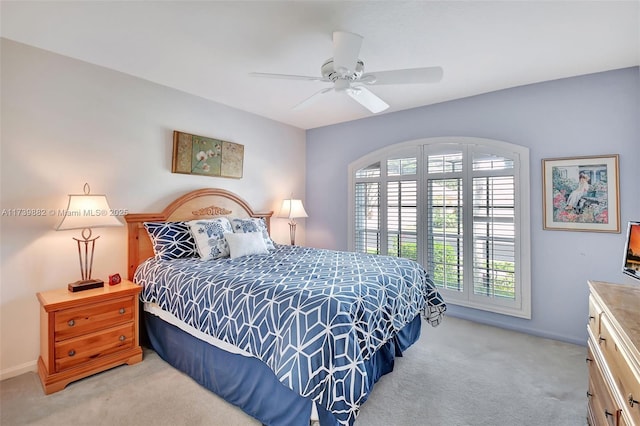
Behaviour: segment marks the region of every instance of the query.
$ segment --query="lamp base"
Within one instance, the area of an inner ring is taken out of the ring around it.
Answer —
[[[88,280],[79,280],[73,283],[68,283],[68,290],[71,292],[76,292],[96,288],[104,287],[104,281],[97,279],[90,279]]]
[[[294,246],[295,244],[295,239],[296,227],[297,225],[293,219],[292,222],[289,223],[290,229],[290,237],[291,245]]]

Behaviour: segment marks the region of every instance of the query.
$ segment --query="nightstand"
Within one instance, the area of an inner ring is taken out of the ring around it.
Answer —
[[[38,373],[46,395],[61,390],[69,383],[122,364],[134,364],[142,361],[142,350],[139,344],[138,299],[141,287],[127,280],[123,280],[119,285],[109,286],[106,282],[105,287],[77,292],[69,292],[66,288],[38,293],[37,297],[40,302],[40,357],[38,361]]]

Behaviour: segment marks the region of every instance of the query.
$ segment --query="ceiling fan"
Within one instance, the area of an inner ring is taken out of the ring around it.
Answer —
[[[442,68],[438,66],[434,67],[403,69],[364,73],[364,62],[358,58],[363,37],[355,33],[340,31],[334,31],[333,36],[333,57],[325,61],[321,67],[321,77],[250,72],[251,76],[272,78],[302,80],[317,81],[333,83],[333,87],[324,88],[296,105],[293,109],[301,109],[313,103],[324,94],[333,90],[337,92],[346,94],[373,113],[377,113],[385,110],[390,106],[365,86],[397,84],[412,84],[433,83],[441,80],[443,73]]]

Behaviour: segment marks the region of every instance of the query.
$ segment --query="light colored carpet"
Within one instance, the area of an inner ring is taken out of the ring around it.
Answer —
[[[586,422],[586,400],[587,376],[585,347],[534,337],[446,316],[437,329],[424,324],[422,336],[396,363],[395,370],[378,382],[356,421],[357,426],[411,426],[415,425],[434,426],[584,426]],[[68,426],[169,425],[249,426],[260,424],[235,407],[228,404],[164,362],[153,351],[145,350],[143,362],[132,366],[122,366],[68,385],[64,391],[45,396],[36,373],[29,373],[0,382],[0,422],[3,426],[24,425]]]

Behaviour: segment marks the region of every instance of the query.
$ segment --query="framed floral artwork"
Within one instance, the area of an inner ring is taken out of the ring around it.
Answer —
[[[605,232],[620,233],[619,182],[619,155],[605,155],[599,156],[542,159],[543,189],[543,207],[544,229],[555,230]]]
[[[191,174],[242,179],[243,169],[244,146],[242,145],[212,138],[174,131],[173,136],[173,148],[172,169],[173,173]]]

